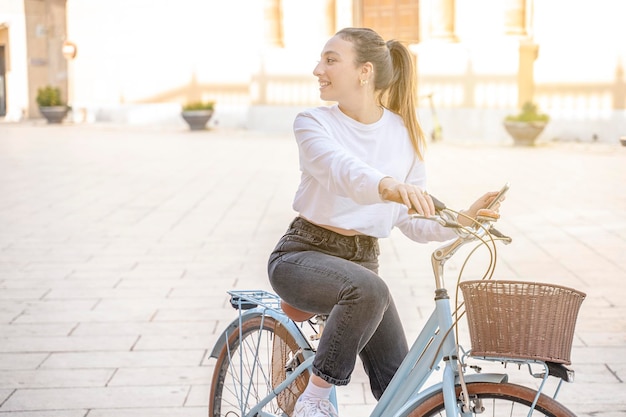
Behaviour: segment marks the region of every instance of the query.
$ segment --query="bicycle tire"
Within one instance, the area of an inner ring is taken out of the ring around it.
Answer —
[[[230,333],[225,344],[217,358],[209,394],[209,417],[241,417],[273,391],[273,388],[285,379],[285,372],[295,368],[304,360],[299,346],[293,335],[277,320],[272,317],[259,315],[246,319]],[[265,406],[262,410],[279,416],[284,412],[290,416],[295,401],[305,387],[309,377],[309,372],[305,371],[287,388]]]
[[[478,398],[482,400],[482,404],[485,409],[482,413],[473,413],[470,415],[493,416],[501,417],[506,416],[527,416],[537,391],[523,386],[507,383],[487,383],[477,382],[467,384],[468,396],[474,401]],[[442,391],[438,391],[415,406],[406,416],[411,417],[428,417],[445,416],[445,409]],[[533,413],[533,417],[541,416],[552,417],[576,417],[576,415],[554,399],[542,394],[539,399]],[[460,386],[457,386],[457,399],[460,394]]]

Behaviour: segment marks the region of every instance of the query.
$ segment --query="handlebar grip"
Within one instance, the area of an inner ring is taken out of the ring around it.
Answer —
[[[434,204],[436,212],[446,209],[446,205],[442,202],[432,195],[429,194]]]
[[[494,236],[500,239],[502,239],[506,241],[512,241],[512,239],[508,236],[505,235],[498,230],[493,227],[492,226],[489,230],[489,234],[490,233]]]

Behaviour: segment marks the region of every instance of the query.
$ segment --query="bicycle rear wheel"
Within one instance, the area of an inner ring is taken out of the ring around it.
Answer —
[[[526,417],[537,392],[526,387],[507,383],[468,383],[467,387],[469,396],[474,406],[485,407],[482,412],[473,412],[472,415],[504,417],[502,416],[518,417]],[[445,416],[443,393],[439,391],[417,405],[407,416],[412,417],[428,417]],[[543,416],[552,417],[575,417],[577,416],[555,400],[542,394],[540,397],[533,413],[533,417]],[[457,387],[457,395],[460,395],[460,387]]]
[[[302,353],[293,335],[278,320],[268,316],[257,316],[246,319],[230,334],[225,345],[217,358],[209,395],[209,417],[227,417],[243,416],[262,399],[268,396],[278,384],[284,381],[286,374],[297,367],[303,360]],[[297,398],[307,385],[309,375],[307,371],[302,374],[286,389],[264,407],[263,411],[278,415],[284,412],[289,416],[292,412]]]

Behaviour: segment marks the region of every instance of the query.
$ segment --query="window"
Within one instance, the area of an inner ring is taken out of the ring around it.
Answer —
[[[378,32],[385,40],[396,39],[405,43],[417,43],[419,40],[419,0],[361,0],[360,17],[362,26],[371,28]]]

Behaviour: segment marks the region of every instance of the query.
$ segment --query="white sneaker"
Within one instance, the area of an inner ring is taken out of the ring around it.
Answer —
[[[338,417],[337,411],[333,405],[328,399],[308,398],[304,399],[300,398],[296,403],[292,417]]]

